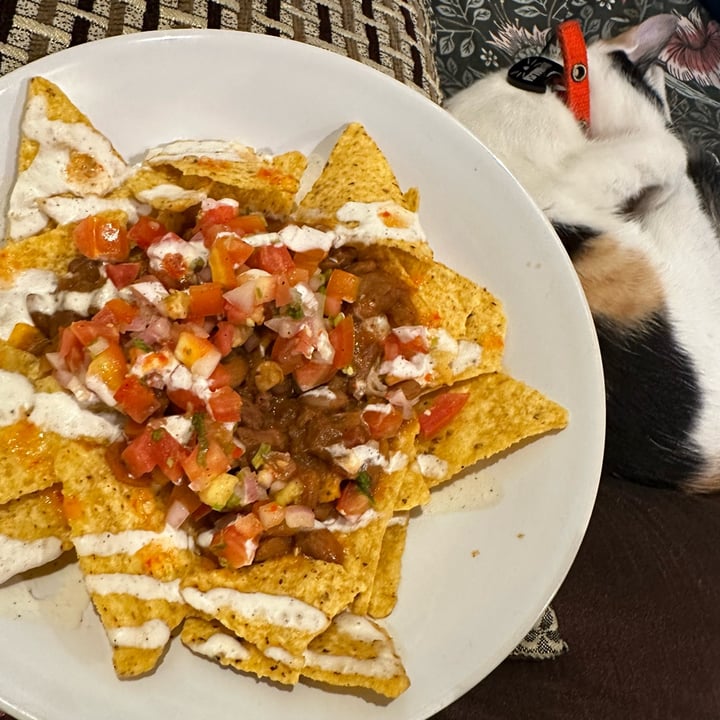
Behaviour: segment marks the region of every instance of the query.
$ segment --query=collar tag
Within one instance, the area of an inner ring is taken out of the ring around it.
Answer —
[[[508,71],[507,79],[510,84],[519,89],[537,93],[544,93],[549,84],[563,76],[563,67],[559,64],[542,56],[530,56],[517,61]]]

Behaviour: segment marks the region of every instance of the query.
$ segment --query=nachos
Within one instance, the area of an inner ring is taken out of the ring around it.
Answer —
[[[237,142],[180,140],[149,150],[141,163],[131,168],[57,87],[40,78],[31,81],[22,129],[18,175],[10,204],[7,244],[0,250],[0,372],[11,393],[0,409],[0,532],[35,559],[15,568],[3,556],[10,540],[0,541],[0,566],[6,576],[46,562],[72,546],[108,638],[119,678],[152,672],[176,633],[193,652],[239,670],[288,685],[305,679],[397,696],[410,684],[389,632],[376,621],[392,613],[397,596],[409,510],[429,501],[431,487],[525,439],[564,427],[567,411],[502,371],[506,319],[498,298],[434,259],[417,220],[418,191],[402,191],[385,156],[361,124],[351,123],[340,135],[323,171],[304,197],[298,197],[307,160],[299,151],[271,157]],[[46,184],[37,180],[52,161],[54,172]]]

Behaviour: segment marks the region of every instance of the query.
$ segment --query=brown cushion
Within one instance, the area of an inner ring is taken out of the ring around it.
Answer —
[[[617,480],[603,479],[586,537],[565,582],[552,602],[570,652],[555,660],[538,663],[509,659],[460,700],[438,714],[435,720],[510,720],[525,718],[536,720],[654,719],[687,718],[694,720],[717,720],[720,716],[720,601],[720,496],[698,497],[645,487]]]
[[[79,0],[60,3],[47,0],[3,0],[0,4],[0,75],[45,55],[78,44],[111,36],[149,30],[181,28],[212,28],[255,32],[290,38],[342,54],[371,66],[422,92],[436,103],[441,97],[434,55],[433,30],[430,10],[425,0],[256,0],[238,3],[233,0],[164,0],[127,2],[119,0],[91,4],[96,10],[88,11],[75,7],[89,5]]]

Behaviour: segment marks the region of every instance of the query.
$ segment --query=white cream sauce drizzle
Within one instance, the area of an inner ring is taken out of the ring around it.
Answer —
[[[59,557],[62,553],[62,542],[59,538],[51,536],[34,540],[21,540],[0,534],[0,585],[12,577],[18,574],[43,565]]]
[[[128,168],[124,161],[116,155],[111,144],[103,135],[84,123],[69,123],[47,119],[47,105],[44,97],[39,95],[30,99],[26,107],[22,127],[23,135],[39,144],[38,152],[28,168],[19,174],[10,198],[8,216],[9,224],[8,233],[14,239],[24,238],[42,231],[47,223],[47,217],[38,205],[38,200],[69,193],[84,197],[90,194],[103,196],[120,185],[128,174]],[[80,182],[70,177],[67,171],[72,151],[89,155],[102,168],[92,177]]]
[[[390,678],[403,672],[400,660],[394,653],[387,637],[367,619],[350,613],[342,613],[335,618],[333,622],[341,633],[353,639],[364,643],[373,644],[376,653],[375,657],[363,659],[308,650],[304,652],[305,665],[345,675],[356,674],[368,677]]]
[[[153,542],[158,542],[168,547],[172,547],[182,550],[192,550],[194,546],[193,538],[184,531],[167,526],[162,532],[156,532],[144,530],[127,530],[116,533],[105,532],[96,534],[88,534],[76,537],[72,539],[77,553],[80,557],[92,555],[106,557],[118,554],[132,555]]]
[[[189,157],[200,157],[219,161],[242,162],[259,158],[267,160],[266,156],[256,155],[252,148],[238,142],[218,140],[178,140],[168,144],[147,150],[144,161],[151,165],[159,165],[185,159]]]
[[[28,418],[30,422],[43,429],[52,431],[67,438],[76,439],[86,437],[114,442],[122,438],[122,431],[114,416],[90,411],[81,407],[74,398],[61,392],[54,393],[36,393],[34,406]]]
[[[215,615],[222,609],[229,609],[246,620],[264,621],[276,626],[309,632],[320,632],[328,625],[328,618],[322,611],[294,597],[272,595],[260,592],[247,593],[228,588],[214,588],[206,592],[190,587],[182,588],[182,596],[189,605],[208,614]]]
[[[250,653],[244,645],[236,638],[221,632],[212,635],[202,642],[200,640],[187,643],[191,650],[199,654],[210,658],[231,660],[237,662],[242,662],[250,659]]]
[[[206,199],[207,195],[201,191],[185,189],[179,186],[168,183],[164,183],[136,193],[137,199],[144,203],[151,205],[159,201],[166,201],[173,202],[182,201],[191,204],[197,204]]]
[[[106,632],[112,647],[129,647],[141,649],[159,649],[164,647],[170,639],[170,629],[166,623],[158,619],[152,619],[139,626],[126,626],[114,628],[107,628]]]
[[[126,215],[130,223],[136,223],[140,212],[147,212],[150,208],[143,208],[130,198],[107,198],[92,196],[79,198],[75,197],[58,196],[39,201],[38,204],[44,213],[59,225],[63,225],[78,222],[89,216],[110,211],[121,211]]]
[[[86,585],[89,593],[100,595],[119,594],[129,595],[142,600],[165,600],[172,603],[182,603],[183,599],[180,593],[179,579],[165,582],[156,579],[150,576],[134,574],[116,573],[108,573],[104,574],[90,574],[86,576]]]
[[[354,226],[339,225],[334,229],[338,236],[337,246],[351,241],[365,243],[370,243],[380,240],[396,240],[408,242],[426,242],[425,234],[420,224],[418,215],[392,202],[385,201],[372,203],[348,202],[337,211],[336,216],[341,223],[350,223]],[[390,213],[401,227],[389,227],[382,219],[382,213]]]

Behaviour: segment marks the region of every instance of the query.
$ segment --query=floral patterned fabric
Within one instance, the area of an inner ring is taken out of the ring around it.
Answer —
[[[650,16],[660,13],[672,13],[680,17],[678,29],[661,59],[666,71],[668,95],[675,127],[689,141],[700,144],[720,158],[720,26],[696,0],[514,0],[431,0],[436,20],[437,61],[442,90],[449,97],[488,72],[511,65],[518,58],[540,53],[551,38],[551,29],[569,18],[578,18],[588,41],[598,37],[611,37]]]

